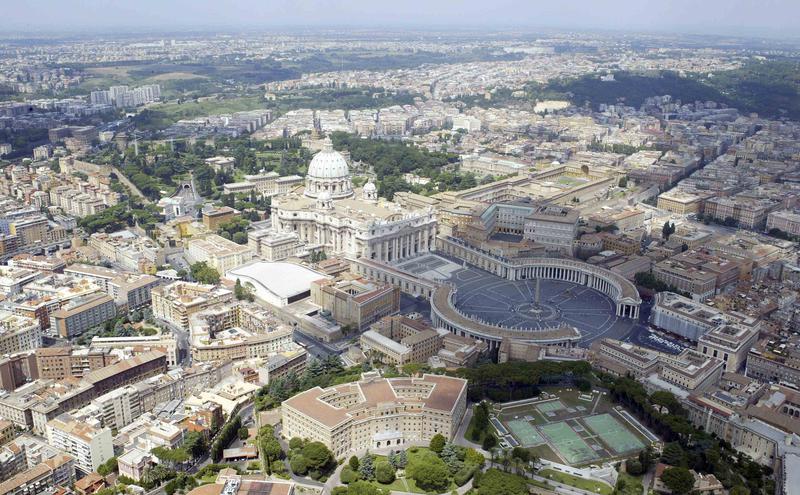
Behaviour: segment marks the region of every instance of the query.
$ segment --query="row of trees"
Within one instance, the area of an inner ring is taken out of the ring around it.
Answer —
[[[591,387],[592,373],[591,365],[585,361],[573,362],[555,362],[547,361],[531,362],[512,361],[500,364],[491,363],[472,368],[461,368],[453,373],[468,380],[468,393],[470,400],[475,401],[486,399],[503,402],[533,397],[537,396],[540,391],[539,387],[546,385],[568,384],[573,385],[582,390],[587,390]]]
[[[229,419],[227,423],[223,426],[216,439],[212,445],[210,453],[212,459],[216,462],[222,459],[223,451],[237,436],[238,432],[242,425],[240,415],[236,415]]]

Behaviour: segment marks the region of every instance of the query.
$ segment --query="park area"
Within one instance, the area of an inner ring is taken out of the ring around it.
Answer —
[[[537,457],[574,466],[601,463],[608,460],[630,456],[645,448],[655,436],[628,414],[614,406],[604,392],[582,392],[568,388],[552,388],[544,391],[539,397],[522,401],[494,404],[491,422],[499,439],[510,447],[522,447],[528,449]]]

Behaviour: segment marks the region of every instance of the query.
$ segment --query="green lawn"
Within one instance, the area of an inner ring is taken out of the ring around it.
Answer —
[[[564,473],[550,469],[546,469],[539,472],[539,475],[558,482],[603,495],[612,495],[613,489],[606,484],[577,477]]]
[[[429,493],[421,489],[416,486],[416,482],[412,479],[398,478],[393,483],[386,485],[376,482],[372,482],[372,484],[382,489],[388,489],[394,491],[399,491],[422,494],[426,494]]]

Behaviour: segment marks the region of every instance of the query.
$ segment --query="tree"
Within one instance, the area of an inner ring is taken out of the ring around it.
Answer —
[[[439,434],[435,434],[432,438],[429,444],[429,449],[437,454],[441,453],[446,443],[446,440],[443,435]]]
[[[309,471],[307,462],[305,458],[302,454],[298,454],[291,457],[290,461],[290,465],[292,472],[298,475],[305,475]]]
[[[741,485],[737,485],[737,486],[732,487],[729,492],[729,495],[750,495],[750,490],[746,487]]]
[[[118,471],[118,467],[117,456],[111,458],[99,466],[97,470],[98,474],[102,476],[107,476],[107,475]]]
[[[512,450],[512,457],[516,458],[524,462],[529,462],[530,458],[530,453],[527,449],[520,447],[514,447]]]
[[[668,240],[671,234],[675,232],[675,227],[674,223],[670,224],[670,222],[666,221],[662,227],[662,235],[665,240]]]
[[[375,471],[374,462],[373,456],[367,451],[364,456],[360,459],[359,466],[359,474],[363,480],[370,480],[374,479],[375,475]]]
[[[488,434],[484,439],[482,443],[482,446],[483,450],[487,450],[488,451],[495,447],[497,445],[497,441],[496,437],[492,434]]]
[[[688,469],[681,467],[672,467],[665,469],[661,476],[661,480],[675,495],[683,495],[687,494],[693,489],[695,481],[694,477]]]
[[[464,460],[465,464],[472,464],[478,466],[483,466],[485,462],[485,457],[473,448],[468,448],[465,453]]]
[[[392,483],[395,479],[395,469],[387,462],[383,461],[377,463],[375,467],[375,479],[380,483],[384,484],[388,484]]]
[[[360,464],[359,460],[357,456],[353,455],[354,456],[351,456],[349,460],[349,464],[350,468],[354,471],[358,471],[359,469]]]
[[[460,470],[463,466],[463,462],[459,458],[459,453],[455,445],[449,442],[448,441],[443,448],[440,454],[440,458],[445,462],[449,469],[451,473],[455,473]]]
[[[628,460],[626,464],[627,473],[631,475],[636,476],[643,474],[644,470],[641,462],[637,458],[632,460]]]
[[[193,458],[199,458],[208,453],[208,446],[204,435],[199,432],[193,431],[187,433],[182,444],[182,448],[188,452]]]
[[[302,450],[302,454],[305,458],[308,464],[308,469],[322,471],[326,469],[333,461],[333,453],[321,442],[315,441],[305,444]]]
[[[628,183],[628,181],[627,177],[624,176],[620,178],[618,182],[618,186],[621,188],[626,188]]]
[[[246,427],[241,427],[238,431],[238,436],[240,440],[247,440],[249,437],[249,429]]]
[[[488,429],[489,423],[488,404],[484,401],[482,401],[474,407],[473,418],[473,425],[474,427],[472,433],[473,435],[472,440],[480,440]]]
[[[261,455],[264,461],[263,464],[267,474],[272,474],[272,464],[283,456],[283,451],[280,444],[274,435],[274,428],[270,425],[266,425],[260,428],[257,438],[257,443]],[[290,447],[292,442],[290,440]]]
[[[662,454],[662,458],[663,462],[672,466],[684,466],[686,463],[686,454],[678,442],[670,442],[665,445]]]
[[[157,457],[161,461],[166,464],[171,468],[178,464],[181,464],[187,461],[190,457],[187,451],[180,447],[172,449],[165,447],[159,446],[151,449],[151,453]]]
[[[450,473],[449,469],[442,459],[429,451],[426,455],[421,455],[414,457],[410,460],[406,469],[406,475],[416,481],[418,487],[422,488],[423,490],[440,492],[446,489],[449,483],[449,479]]]
[[[407,452],[404,450],[398,452],[395,457],[395,467],[399,469],[405,468],[408,462]]]
[[[348,465],[343,467],[340,474],[340,478],[341,482],[345,484],[349,484],[359,479],[359,474],[355,471]]]
[[[234,294],[237,300],[245,300],[253,302],[255,298],[253,291],[252,285],[248,283],[244,285],[242,284],[240,279],[236,279],[234,290]]]
[[[211,267],[204,261],[195,263],[190,266],[190,272],[193,278],[198,282],[204,284],[210,284],[214,285],[219,283],[220,278],[220,274],[215,268]]]

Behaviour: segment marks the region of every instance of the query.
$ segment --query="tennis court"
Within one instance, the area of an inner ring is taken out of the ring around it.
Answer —
[[[643,443],[632,433],[609,414],[602,414],[583,418],[583,422],[605,443],[618,454],[621,454],[644,448]]]
[[[536,405],[535,408],[545,415],[549,412],[554,412],[560,410],[566,409],[563,403],[559,400],[554,400],[552,401],[544,402]]]
[[[597,457],[594,451],[577,434],[565,421],[547,424],[539,427],[540,431],[546,436],[564,459],[570,464],[578,464],[586,462]]]
[[[544,442],[544,440],[535,428],[527,420],[521,419],[515,419],[507,422],[508,427],[513,435],[523,447],[538,445]]]

